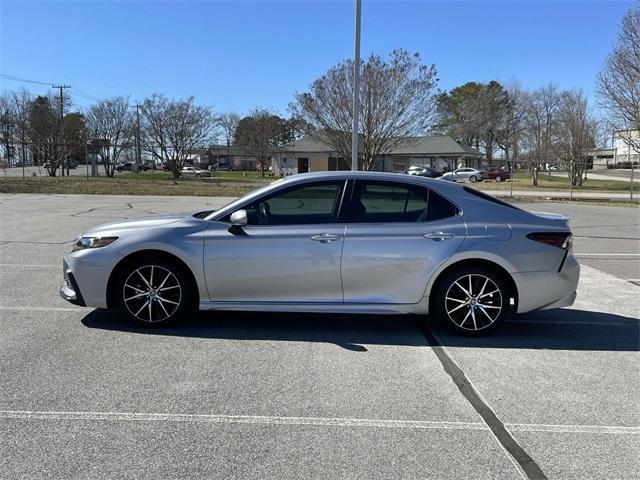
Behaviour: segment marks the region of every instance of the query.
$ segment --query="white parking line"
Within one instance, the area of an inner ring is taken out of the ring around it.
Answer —
[[[395,420],[356,418],[308,417],[271,416],[195,414],[129,412],[57,411],[30,411],[0,410],[0,419],[53,420],[119,421],[176,422],[192,422],[234,424],[259,424],[325,426],[405,429],[490,430],[484,422],[451,422],[429,421]],[[514,432],[590,433],[605,434],[640,435],[640,427],[612,426],[594,425],[530,424],[506,423],[505,427]]]
[[[583,433],[606,434],[640,435],[640,427],[606,426],[582,425],[558,425],[536,424],[504,424],[512,432],[518,431],[523,432],[541,432],[564,433]]]
[[[0,418],[6,419],[53,420],[92,420],[191,422],[239,424],[307,425],[316,426],[361,427],[413,429],[444,429],[467,430],[488,430],[487,426],[480,422],[448,422],[395,420],[343,418],[303,417],[270,416],[228,415],[152,413],[112,412],[76,412],[22,411],[0,411]]]
[[[4,268],[7,267],[24,267],[45,268],[60,268],[62,267],[62,263],[58,264],[26,264],[4,263],[0,263],[0,267]]]
[[[81,306],[73,307],[38,307],[16,306],[0,306],[0,311],[27,311],[66,312],[82,312],[93,309],[93,307],[79,307]]]
[[[640,254],[632,253],[575,253],[574,255],[578,258],[586,258],[597,257],[610,258],[623,257],[636,258],[640,257]]]

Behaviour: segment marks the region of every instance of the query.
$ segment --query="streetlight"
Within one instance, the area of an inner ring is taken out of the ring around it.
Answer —
[[[355,35],[354,58],[353,94],[353,108],[352,131],[352,164],[351,171],[358,171],[358,143],[359,138],[358,134],[359,114],[359,102],[360,80],[360,42],[361,20],[361,0],[355,0]]]

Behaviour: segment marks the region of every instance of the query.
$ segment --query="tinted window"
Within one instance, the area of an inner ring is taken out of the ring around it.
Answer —
[[[331,223],[335,220],[344,182],[340,181],[332,181],[294,187],[262,198],[245,207],[250,225],[285,225]]]
[[[354,193],[349,215],[349,222],[354,223],[401,222],[419,222],[432,221],[457,215],[458,211],[455,206],[438,194],[426,188],[411,185],[388,182],[357,182]]]

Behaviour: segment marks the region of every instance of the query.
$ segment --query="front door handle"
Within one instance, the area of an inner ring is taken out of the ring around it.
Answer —
[[[444,232],[440,231],[438,231],[434,232],[428,233],[424,235],[424,238],[438,241],[450,239],[454,238],[454,234]]]
[[[341,239],[341,236],[332,234],[324,233],[323,234],[315,235],[310,237],[311,240],[318,241],[322,243],[326,243],[334,241],[337,241]]]

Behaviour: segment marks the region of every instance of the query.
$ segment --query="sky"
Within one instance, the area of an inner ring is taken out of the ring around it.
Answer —
[[[176,99],[194,95],[198,103],[211,106],[218,112],[234,111],[244,115],[258,105],[284,114],[295,93],[307,90],[312,82],[334,64],[353,55],[354,25],[354,0],[226,1],[28,1],[0,1],[0,73],[40,82],[71,85],[69,91],[77,108],[89,106],[94,99],[127,94],[136,102],[156,92]],[[635,1],[506,1],[404,1],[362,0],[362,55],[385,54],[398,47],[420,54],[424,63],[436,65],[440,89],[447,90],[470,81],[518,81],[524,88],[535,89],[551,81],[561,88],[580,88],[594,101],[595,78],[616,40],[621,19]],[[0,79],[0,91],[25,87],[38,95],[50,91],[49,86]]]

